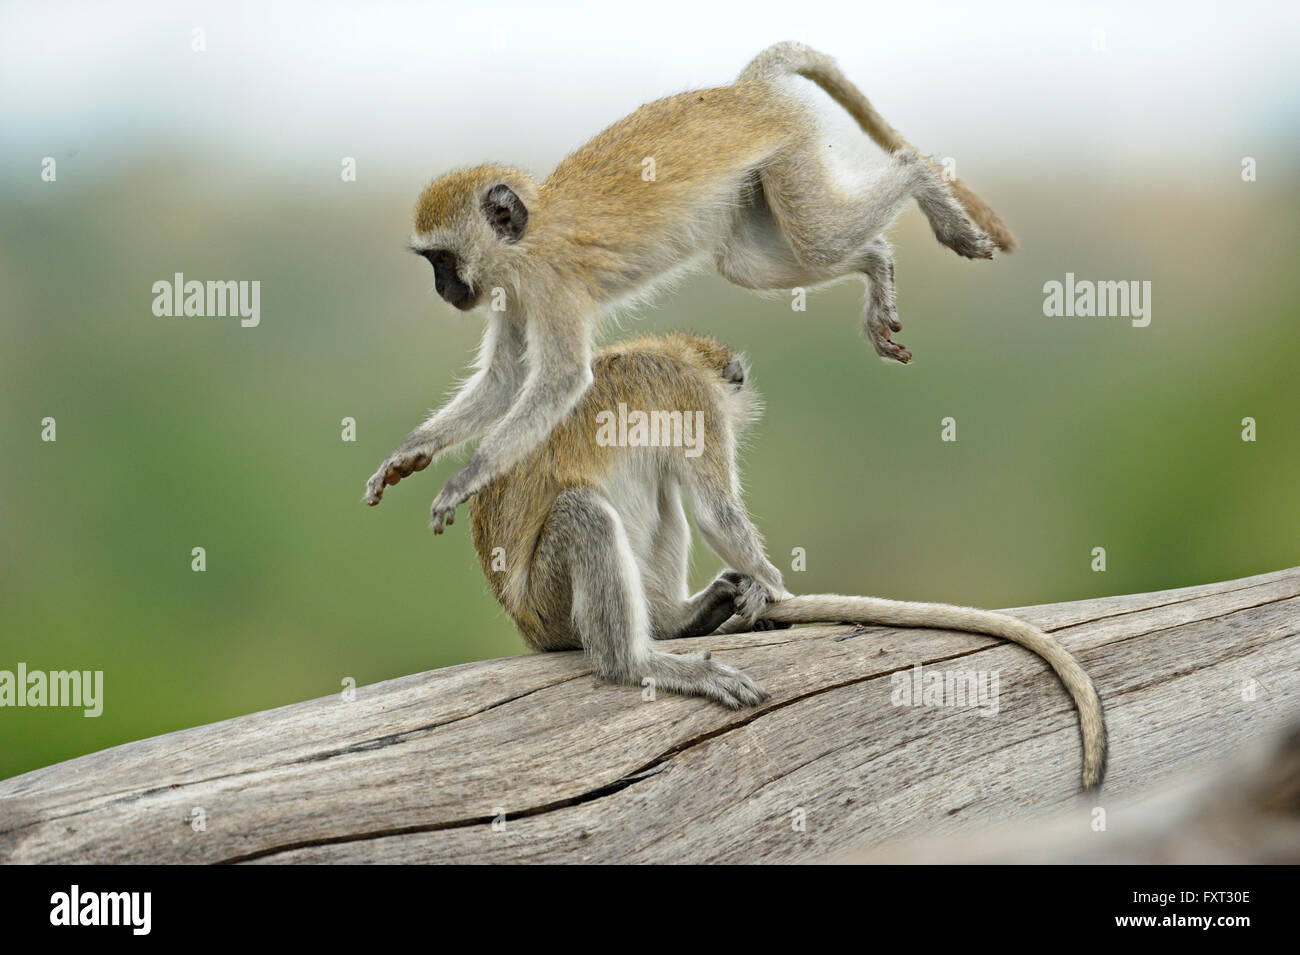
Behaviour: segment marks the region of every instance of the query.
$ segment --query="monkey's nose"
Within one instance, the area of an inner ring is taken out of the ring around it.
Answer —
[[[467,311],[477,303],[478,294],[472,286],[462,285],[449,300],[455,307],[463,311]]]

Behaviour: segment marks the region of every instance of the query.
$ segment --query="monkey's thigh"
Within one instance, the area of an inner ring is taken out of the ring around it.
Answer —
[[[555,502],[540,535],[529,579],[528,598],[544,629],[537,642],[542,650],[586,648],[599,668],[611,658],[620,658],[633,641],[648,639],[644,597],[627,538],[616,512],[600,494],[585,487],[563,492]]]
[[[838,182],[822,155],[823,148],[815,138],[796,144],[772,160],[760,173],[762,193],[775,225],[787,240],[797,262],[821,272],[823,280],[860,270],[860,252],[869,242],[883,233],[913,193],[919,172],[917,163],[894,157],[868,180],[853,185]]]
[[[785,289],[815,285],[835,277],[840,273],[801,260],[773,214],[760,182],[756,177],[746,190],[721,247],[714,256],[718,273],[731,282],[742,287],[757,290]]]

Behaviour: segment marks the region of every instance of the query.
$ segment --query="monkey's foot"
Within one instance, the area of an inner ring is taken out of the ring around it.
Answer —
[[[678,655],[655,653],[645,665],[646,675],[653,679],[657,687],[676,693],[707,698],[733,709],[757,705],[770,696],[741,670],[713,660],[708,650],[697,653]]]
[[[708,662],[713,668],[704,679],[704,687],[701,695],[732,709],[738,709],[744,706],[755,706],[769,698],[769,694],[759,686],[741,670],[709,660]]]
[[[934,234],[939,242],[948,247],[961,256],[974,259],[992,259],[995,245],[992,239],[969,219],[962,207],[953,199],[947,199],[936,213],[928,216]]]
[[[931,168],[911,149],[903,148],[893,154],[902,167],[910,170],[916,184],[915,196],[938,241],[964,257],[991,259],[996,246],[990,237],[971,220],[966,211],[947,185],[943,183]]]
[[[879,339],[872,337],[872,344],[877,354],[886,361],[902,364],[908,363],[912,357],[910,350],[900,343],[893,341],[886,336]]]
[[[427,467],[432,461],[431,455],[421,452],[401,454],[396,452],[386,459],[368,481],[364,502],[371,506],[380,504],[385,486],[394,485],[404,478]]]
[[[971,230],[962,232],[948,239],[940,236],[940,241],[961,256],[973,259],[992,259],[995,246],[994,242],[986,233],[972,226]]]
[[[863,325],[864,332],[876,353],[884,360],[904,364],[910,361],[912,354],[904,345],[891,339],[891,333],[901,331],[902,325],[893,306],[873,302],[870,306]]]

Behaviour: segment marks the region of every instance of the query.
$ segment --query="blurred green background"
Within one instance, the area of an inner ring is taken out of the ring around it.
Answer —
[[[93,138],[58,156],[59,183],[39,183],[39,150],[5,184],[0,244],[0,490],[0,669],[103,669],[106,703],[98,720],[71,710],[0,709],[0,778],[116,743],[335,692],[347,676],[361,683],[524,650],[491,596],[472,553],[465,515],[441,538],[427,532],[428,503],[462,458],[450,458],[389,492],[377,510],[360,504],[365,477],[466,369],[482,324],[435,301],[428,266],[402,250],[416,193],[440,167],[338,179],[337,149],[310,171],[201,142],[120,142],[92,176],[78,173],[101,159]],[[895,228],[901,335],[916,357],[908,368],[882,365],[858,335],[861,287],[851,283],[810,294],[807,313],[792,313],[786,297],[760,298],[701,273],[605,333],[607,338],[678,328],[700,330],[747,351],[768,407],[745,452],[747,501],[791,590],[852,592],[1003,607],[1190,585],[1277,569],[1298,563],[1300,435],[1296,169],[1279,149],[1259,182],[1240,181],[1241,144],[1226,141],[1183,163],[1172,181],[1152,167],[991,164],[958,170],[1018,231],[1024,250],[987,264],[961,261],[936,245],[913,207]],[[180,270],[188,278],[261,280],[261,327],[244,330],[234,318],[155,318],[151,284]],[[1071,271],[1080,278],[1152,281],[1153,322],[1140,330],[1121,318],[1045,318],[1042,285]],[[711,577],[718,562],[697,546],[695,578]],[[457,147],[465,162],[484,159],[468,130]],[[57,444],[39,440],[42,417],[57,418]],[[958,442],[939,441],[942,417],[956,417]],[[807,572],[789,572],[793,547],[807,549]],[[192,547],[207,548],[207,572],[190,571]],[[1108,571],[1090,570],[1092,547],[1106,547]],[[1244,416],[1258,420],[1258,442],[1240,440]],[[339,439],[344,416],[358,420],[356,443]],[[591,113],[589,132],[618,114]]]

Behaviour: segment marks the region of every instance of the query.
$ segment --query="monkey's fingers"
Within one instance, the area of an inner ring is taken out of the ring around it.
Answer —
[[[747,628],[754,629],[762,612],[772,600],[772,595],[766,586],[754,578],[746,576],[741,579],[739,593],[733,603],[733,612],[744,621]]]
[[[906,346],[889,338],[888,334],[885,330],[870,329],[869,333],[871,342],[876,353],[884,360],[905,364],[912,358],[912,354]]]
[[[444,530],[444,526],[450,526],[454,524],[455,516],[455,507],[440,507],[435,503],[431,513],[431,529],[435,535],[441,535]]]
[[[369,506],[373,506],[377,505],[381,502],[384,488],[383,475],[378,472],[368,480],[365,494],[362,501]]]
[[[404,478],[429,466],[432,460],[431,455],[420,454],[410,458],[400,459],[388,459],[367,482],[367,491],[363,501],[370,506],[377,505],[382,499],[384,488],[398,483]]]
[[[908,348],[900,343],[895,342],[891,340],[887,340],[885,349],[882,353],[882,356],[902,364],[909,363],[913,355]]]
[[[752,680],[747,674],[733,667],[709,659],[703,670],[700,694],[709,698],[731,709],[738,709],[745,706],[756,706],[768,699],[771,695]]]
[[[874,299],[869,302],[868,310],[863,323],[863,331],[878,355],[884,360],[905,364],[911,359],[912,353],[905,346],[891,338],[891,334],[901,331],[902,325],[892,304]]]
[[[388,485],[394,485],[404,478],[427,467],[431,463],[432,457],[427,454],[419,454],[414,456],[395,459],[388,464],[384,476],[384,483]]]

